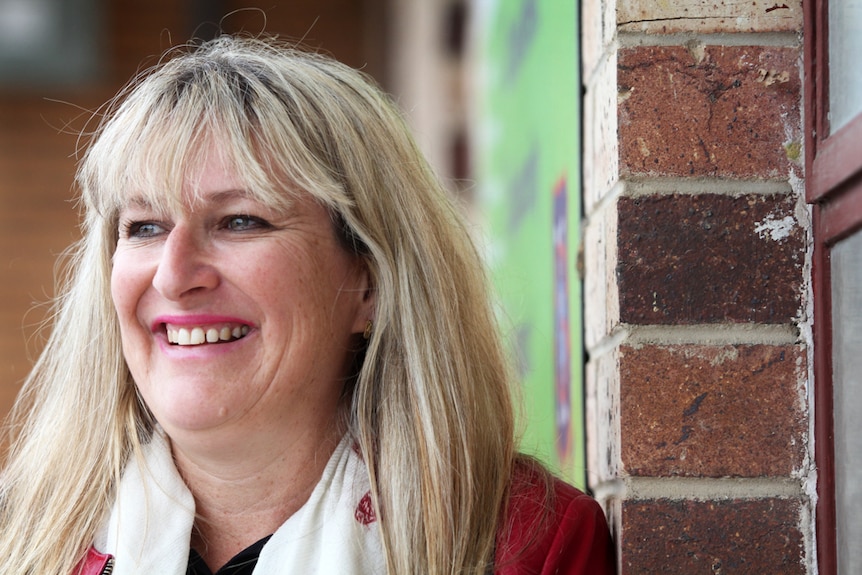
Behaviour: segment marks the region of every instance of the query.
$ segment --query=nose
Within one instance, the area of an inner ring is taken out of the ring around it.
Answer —
[[[152,282],[155,289],[165,298],[177,301],[184,299],[191,295],[215,288],[219,282],[219,275],[214,263],[213,255],[206,239],[184,224],[177,224],[169,232],[163,245]]]

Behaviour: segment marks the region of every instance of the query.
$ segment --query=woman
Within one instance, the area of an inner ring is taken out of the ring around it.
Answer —
[[[477,254],[459,215],[421,156],[393,105],[359,73],[329,59],[288,49],[273,41],[223,37],[168,60],[136,81],[109,106],[78,171],[85,220],[65,290],[58,299],[54,330],[13,411],[14,444],[2,480],[0,573],[251,573],[605,573],[613,570],[607,526],[598,505],[515,452],[510,380]]]

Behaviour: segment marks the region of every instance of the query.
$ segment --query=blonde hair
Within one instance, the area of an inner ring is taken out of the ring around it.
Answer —
[[[459,213],[418,150],[394,105],[362,74],[328,58],[291,49],[273,40],[223,37],[177,54],[136,80],[112,104],[80,166],[78,177],[84,211],[83,238],[75,249],[64,290],[58,298],[53,333],[25,385],[12,417],[15,442],[3,476],[0,515],[0,573],[68,574],[90,544],[112,501],[113,491],[125,465],[152,433],[153,421],[138,396],[122,355],[118,324],[110,295],[110,268],[117,235],[117,213],[128,193],[145,194],[152,203],[175,201],[186,172],[205,151],[204,141],[213,136],[251,192],[269,205],[280,206],[299,193],[309,193],[328,208],[345,246],[366,260],[376,292],[374,329],[353,388],[348,424],[368,465],[389,573],[479,574],[488,570],[515,457],[509,372],[491,308],[481,261]]]

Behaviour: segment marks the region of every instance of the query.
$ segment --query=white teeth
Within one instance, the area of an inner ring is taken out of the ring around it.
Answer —
[[[207,343],[216,343],[220,341],[229,341],[241,338],[249,333],[249,326],[239,326],[232,328],[228,325],[220,328],[211,327],[206,329],[202,327],[167,329],[167,336],[169,343],[185,346],[196,345]]]

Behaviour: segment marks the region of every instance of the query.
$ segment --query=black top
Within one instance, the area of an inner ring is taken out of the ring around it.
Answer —
[[[214,574],[211,571],[197,551],[193,549],[190,550],[187,575],[251,575],[255,567],[262,549],[271,536],[271,534],[254,543],[245,549],[241,551],[231,559]]]

